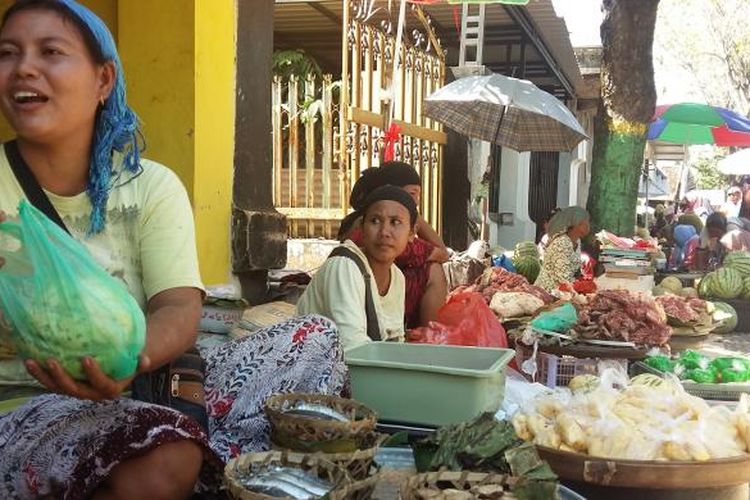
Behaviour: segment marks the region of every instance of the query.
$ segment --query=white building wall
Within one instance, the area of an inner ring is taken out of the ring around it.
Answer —
[[[521,241],[534,240],[536,232],[536,225],[530,220],[528,212],[528,197],[530,153],[519,153],[508,148],[502,148],[502,165],[500,179],[498,214],[491,214],[489,240],[490,246],[498,246],[508,249],[514,248],[515,244]]]

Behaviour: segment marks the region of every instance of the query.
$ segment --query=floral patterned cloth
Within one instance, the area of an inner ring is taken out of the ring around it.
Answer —
[[[575,276],[581,269],[581,262],[580,247],[575,247],[569,236],[565,232],[553,237],[546,248],[542,268],[538,277],[534,284],[548,291],[557,290],[560,285],[564,283],[572,284],[575,280]]]
[[[340,394],[344,388],[347,376],[337,332],[332,322],[319,316],[304,316],[258,331],[248,337],[203,351],[207,365],[205,384],[210,437],[191,419],[171,409],[126,399],[102,402],[94,402],[51,394],[38,396],[0,420],[0,498],[36,498],[43,496],[65,499],[87,499],[116,465],[128,459],[140,456],[163,444],[188,439],[202,445],[206,452],[200,487],[211,490],[219,485],[222,462],[241,453],[268,449],[269,427],[262,410],[263,403],[272,394],[290,392],[317,392],[327,394]]]

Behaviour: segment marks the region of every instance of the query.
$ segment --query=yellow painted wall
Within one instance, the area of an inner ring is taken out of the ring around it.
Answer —
[[[118,11],[119,29],[119,49],[128,83],[128,102],[140,117],[146,142],[145,156],[168,166],[178,174],[186,186],[192,200],[194,180],[193,170],[194,162],[194,38],[193,34],[194,14],[191,0],[125,0],[119,2]]]
[[[193,204],[202,278],[207,285],[226,283],[230,276],[230,223],[233,180],[236,6],[234,0],[86,0],[82,1],[103,18],[115,35],[126,76],[129,103],[141,119],[147,147],[144,156],[164,164],[176,172],[186,187]],[[12,138],[12,132],[4,121],[0,121],[0,141]],[[3,12],[13,0],[0,0],[0,8]]]
[[[196,0],[195,5],[196,39],[195,60],[195,171],[193,197],[198,235],[198,249],[203,277],[206,283],[227,283],[231,254],[231,236],[230,232],[234,155],[234,141],[236,58],[236,6],[234,0]]]
[[[230,222],[232,193],[234,136],[235,20],[235,0],[121,0],[118,11],[120,53],[129,83],[129,101],[141,118],[147,145],[146,156],[172,168],[186,185],[195,212],[197,243],[202,277],[206,285],[226,283],[230,276]]]

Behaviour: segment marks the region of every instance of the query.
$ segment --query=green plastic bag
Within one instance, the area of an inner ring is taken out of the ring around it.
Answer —
[[[725,368],[719,371],[720,383],[742,382],[747,382],[750,378],[750,373],[746,370],[738,370],[730,368]]]
[[[560,333],[566,333],[578,322],[577,312],[574,306],[568,302],[554,309],[539,314],[536,318],[531,321],[531,326],[540,330],[549,331]]]
[[[115,379],[122,379],[134,374],[145,339],[146,324],[143,312],[124,284],[113,278],[95,262],[85,247],[75,240],[25,200],[19,204],[18,222],[7,221],[0,224],[0,254],[7,262],[0,270],[0,310],[11,326],[11,339],[21,357],[44,363],[50,358],[55,358],[72,377],[82,380],[86,378],[81,365],[82,357],[92,356],[108,376]]]
[[[658,355],[654,356],[650,356],[645,359],[645,363],[649,366],[660,371],[664,373],[672,373],[674,369],[675,362],[667,356],[663,355]]]
[[[715,383],[718,381],[717,377],[717,373],[715,369],[711,367],[706,368],[701,368],[687,369],[683,374],[682,378],[691,380],[697,383]]]
[[[737,371],[750,371],[750,361],[742,358],[732,357],[719,357],[711,361],[710,365],[718,370],[731,369]]]
[[[679,358],[679,362],[683,365],[688,369],[705,369],[709,366],[710,362],[709,358],[695,351],[689,350],[685,350],[680,354]]]

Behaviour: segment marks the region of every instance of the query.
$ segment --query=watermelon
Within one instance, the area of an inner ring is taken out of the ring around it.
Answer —
[[[740,296],[743,299],[750,299],[750,276],[743,278],[743,291]]]
[[[713,314],[714,320],[720,321],[721,323],[718,327],[714,329],[713,333],[722,334],[730,333],[735,330],[738,323],[738,316],[736,310],[731,305],[721,302],[713,302],[714,308],[715,308]]]
[[[686,287],[681,290],[679,294],[681,297],[688,298],[698,298],[698,294],[697,290],[691,287]]]
[[[682,283],[680,279],[674,276],[668,276],[661,281],[660,286],[668,292],[672,293],[676,295],[681,291],[683,287]]]
[[[708,299],[713,297],[711,290],[712,284],[714,277],[714,272],[707,274],[701,279],[697,288],[698,294],[700,298],[704,299]]]
[[[665,380],[657,375],[648,373],[645,373],[637,375],[630,380],[630,385],[638,386],[638,385],[661,389],[667,390],[671,389],[670,388],[669,384],[665,383]]]
[[[531,283],[535,282],[541,269],[541,264],[538,258],[527,256],[513,257],[513,263],[517,273],[523,276]]]
[[[517,243],[514,252],[514,257],[532,257],[539,260],[539,254],[537,245],[534,242],[528,241]]]
[[[743,251],[736,251],[728,254],[724,259],[723,266],[738,271],[743,278],[750,277],[750,253]]]
[[[737,271],[728,267],[723,267],[713,272],[714,276],[711,280],[708,292],[717,298],[730,299],[738,297],[743,291],[743,280],[741,274]]]

